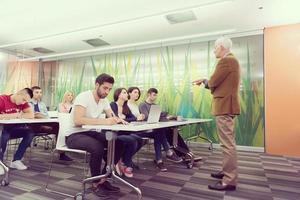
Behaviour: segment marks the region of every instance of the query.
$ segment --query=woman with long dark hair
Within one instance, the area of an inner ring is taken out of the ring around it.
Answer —
[[[132,177],[133,175],[133,165],[132,158],[136,152],[137,152],[140,147],[142,142],[142,138],[135,134],[130,134],[130,132],[128,132],[122,131],[124,132],[120,132],[117,138],[118,140],[122,141],[125,146],[125,150],[123,155],[120,161],[116,165],[117,173],[121,175],[123,174],[127,177]],[[124,120],[128,122],[135,121],[138,119],[132,114],[127,104],[128,97],[127,90],[124,88],[117,88],[114,92],[114,101],[110,105],[115,115]]]

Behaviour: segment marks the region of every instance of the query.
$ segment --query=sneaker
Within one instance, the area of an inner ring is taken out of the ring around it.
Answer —
[[[124,167],[122,173],[123,171],[123,173],[126,177],[131,178],[133,177],[133,171],[132,173],[133,169],[134,168],[128,167]]]
[[[166,156],[168,160],[173,161],[171,162],[179,163],[183,161],[181,157],[178,157],[173,151],[172,155],[169,156],[169,155]]]
[[[184,161],[189,162],[191,161],[191,157],[187,155],[183,157],[182,157]],[[194,162],[198,162],[202,160],[203,158],[199,156],[195,156],[194,158]]]
[[[102,187],[110,193],[116,193],[120,192],[120,188],[118,187],[114,187],[116,186],[111,185],[111,183],[107,181],[106,180],[103,184],[99,184],[98,186],[99,188],[99,186]]]
[[[26,170],[27,168],[28,167],[24,165],[21,160],[15,160],[17,161],[12,161],[10,165],[10,168],[13,168],[19,170]]]
[[[123,174],[122,172],[123,172],[124,165],[122,163],[118,162],[115,166],[117,174],[120,176],[124,175]]]
[[[159,168],[161,172],[166,172],[167,170],[167,168],[165,167],[163,162],[157,162],[155,159],[154,162],[158,168]]]
[[[64,153],[60,153],[59,160],[64,161],[73,161],[73,159],[72,159]]]

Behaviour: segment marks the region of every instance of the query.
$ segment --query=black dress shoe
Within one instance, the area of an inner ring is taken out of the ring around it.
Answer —
[[[59,160],[64,161],[73,161],[73,159],[72,159],[64,153],[61,153],[59,159]]]
[[[107,190],[108,193],[118,193],[120,192],[120,188],[118,187],[116,187],[110,184],[110,182],[106,181],[102,184],[99,184],[98,187],[99,189],[99,187],[104,189]]]
[[[97,196],[100,197],[109,197],[109,193],[110,194],[106,189],[103,188],[105,187],[98,187],[100,186],[95,187],[91,186],[93,187],[91,188],[93,193]]]
[[[211,177],[219,179],[223,179],[224,175],[225,174],[221,171],[216,173],[211,173]]]
[[[222,181],[217,182],[216,184],[212,185],[208,185],[208,188],[212,190],[225,191],[231,191],[236,190],[236,186],[234,185],[224,185],[223,186]]]
[[[136,164],[133,162],[132,163],[132,168],[138,170],[140,170],[140,167]]]
[[[194,158],[194,162],[198,162],[202,160],[203,158],[199,156],[195,157]],[[186,157],[183,157],[183,160],[187,162],[190,162],[191,160],[192,159],[188,156],[184,156]]]

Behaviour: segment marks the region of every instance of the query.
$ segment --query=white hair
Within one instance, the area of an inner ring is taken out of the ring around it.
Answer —
[[[215,46],[219,46],[219,45],[224,47],[225,49],[230,50],[231,50],[232,46],[232,42],[231,39],[223,36],[219,38],[215,41]]]

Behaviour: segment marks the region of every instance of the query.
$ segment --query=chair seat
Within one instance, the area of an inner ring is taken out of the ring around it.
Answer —
[[[87,152],[83,150],[81,150],[68,148],[67,146],[62,146],[64,147],[55,148],[55,150],[60,151],[65,151],[78,153],[82,153],[83,154]]]
[[[34,136],[42,136],[55,135],[54,133],[39,132],[34,134],[36,135]]]

